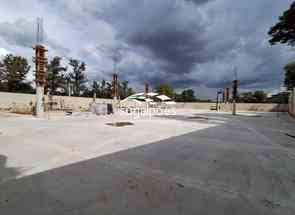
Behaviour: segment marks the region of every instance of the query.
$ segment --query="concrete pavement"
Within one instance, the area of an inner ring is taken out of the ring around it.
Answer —
[[[28,117],[1,117],[0,122],[0,155],[0,214],[143,214],[267,214],[295,214],[295,140],[291,137],[295,132],[295,121],[286,115],[277,116],[271,113],[244,114],[234,117],[228,114],[203,111],[180,111],[177,116],[156,117],[151,120],[143,119],[131,120],[125,117],[106,117],[82,116],[44,120],[39,120]],[[105,124],[117,121],[132,121],[135,125],[119,128],[112,127]]]

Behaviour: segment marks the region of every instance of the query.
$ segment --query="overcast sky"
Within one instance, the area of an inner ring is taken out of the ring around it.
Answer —
[[[279,88],[283,79],[283,66],[295,57],[295,52],[292,48],[278,45],[271,47],[268,43],[267,33],[270,27],[277,22],[278,18],[291,4],[292,0],[262,0],[256,1],[234,0],[79,0],[1,0],[0,7],[0,54],[11,53],[26,56],[32,64],[32,46],[35,40],[35,23],[38,16],[43,16],[46,35],[45,42],[49,50],[49,59],[56,55],[76,58],[86,62],[88,79],[92,80],[111,79],[112,69],[112,61],[110,57],[115,50],[119,50],[121,55],[118,59],[119,78],[129,80],[132,87],[142,92],[144,81],[150,82],[152,86],[162,83],[170,83],[178,90],[192,88],[196,91],[197,97],[214,97],[217,88],[223,88],[229,86],[236,70],[241,83],[242,90],[250,90],[263,89],[271,92]]]

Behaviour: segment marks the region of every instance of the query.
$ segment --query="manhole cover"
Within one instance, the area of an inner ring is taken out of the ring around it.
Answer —
[[[112,126],[115,127],[119,127],[130,126],[135,125],[133,123],[129,122],[117,122],[113,123],[107,123],[106,125]]]

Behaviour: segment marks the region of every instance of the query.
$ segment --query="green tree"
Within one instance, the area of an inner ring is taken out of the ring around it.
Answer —
[[[267,94],[263,91],[257,91],[253,92],[246,92],[242,93],[239,95],[238,102],[245,103],[263,103],[267,102]]]
[[[135,92],[133,89],[129,87],[127,91],[127,97],[132,95],[136,93]]]
[[[0,64],[0,80],[2,87],[0,87],[4,90],[11,92],[26,92],[31,91],[33,90],[30,84],[31,83],[25,82],[26,76],[30,70],[30,67],[26,59],[20,56],[16,56],[9,54],[10,55],[6,55],[2,62]]]
[[[258,90],[260,91],[255,91],[253,95],[254,99],[255,97],[255,102],[258,103],[265,103],[267,99],[267,95],[264,91]]]
[[[100,89],[101,93],[101,97],[104,98],[105,98],[106,94],[105,90],[106,91],[105,87],[106,89],[106,81],[103,79],[101,82]]]
[[[120,82],[119,85],[120,98],[123,99],[124,99],[129,96],[133,94],[134,94],[134,93],[133,89],[128,86],[129,82],[125,80],[125,81]]]
[[[252,92],[243,92],[245,93],[241,93],[238,98],[238,102],[245,103],[255,103],[254,99],[255,100]]]
[[[95,93],[97,98],[101,97],[100,89],[100,85],[98,81],[93,81],[92,86],[92,94],[94,94]]]
[[[295,18],[295,2],[293,2],[288,10],[285,11],[282,16],[279,17],[279,21],[275,26],[271,27],[268,33],[271,37],[269,41],[271,45],[274,45],[278,43],[285,44],[287,44],[293,46],[295,45],[295,26],[294,22]]]
[[[5,72],[4,72],[5,70],[3,62],[0,61],[0,91],[4,91],[5,89]]]
[[[104,91],[105,97],[105,98],[110,99],[112,98],[112,84],[110,82],[106,82],[105,93]]]
[[[0,61],[0,83],[2,83],[5,79],[5,74],[4,70],[5,70],[3,62]]]
[[[86,65],[85,63],[75,59],[70,59],[69,64],[72,68],[72,70],[69,74],[70,79],[73,85],[73,91],[75,96],[79,96],[80,95],[82,90],[86,87],[83,85],[87,82],[87,78],[85,73],[86,69]]]
[[[184,102],[194,102],[196,99],[194,93],[195,92],[191,89],[187,89],[189,90],[184,90],[181,94],[182,98]]]
[[[285,73],[285,78],[284,83],[285,85],[288,89],[289,90],[293,89],[295,86],[295,61],[293,62],[292,62],[288,64],[284,67]]]
[[[66,67],[62,67],[61,64],[61,58],[56,56],[53,59],[47,66],[46,80],[47,82],[47,90],[49,90],[52,95],[56,95],[57,93],[57,89],[60,88],[64,88],[67,82],[66,78],[65,73],[67,69]]]
[[[198,100],[196,98],[194,92],[192,89],[186,89],[188,90],[184,90],[179,94],[175,94],[175,101],[178,102],[194,102]]]
[[[163,85],[158,85],[160,86],[156,87],[156,92],[159,94],[163,94],[171,98],[173,98],[174,94],[174,90],[173,89],[170,85],[166,84],[161,84]]]

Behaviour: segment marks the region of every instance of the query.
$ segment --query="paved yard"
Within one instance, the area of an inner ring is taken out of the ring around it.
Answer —
[[[228,114],[203,111],[179,111],[176,116],[162,117],[155,117],[151,119],[131,119],[125,116],[100,117],[84,114],[68,117],[52,117],[48,120],[35,119],[29,116],[23,117],[0,115],[0,214],[11,215],[17,214],[46,215],[81,214],[85,215],[100,214],[172,214],[217,214],[232,215],[243,214],[247,215],[264,214],[269,215],[274,214],[295,215],[295,121],[285,115],[277,116],[271,113],[244,114],[234,117]],[[106,124],[126,120],[135,124],[125,127],[113,127]]]

